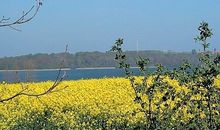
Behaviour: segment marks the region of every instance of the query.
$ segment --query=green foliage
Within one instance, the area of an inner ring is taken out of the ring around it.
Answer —
[[[157,65],[157,70],[152,74],[147,74],[146,71],[150,61],[148,58],[139,57],[136,63],[141,73],[144,77],[141,84],[137,84],[135,76],[131,75],[134,73],[130,69],[130,65],[127,61],[127,58],[124,52],[122,51],[123,39],[119,38],[115,43],[111,50],[111,51],[115,53],[115,59],[118,63],[120,68],[124,69],[125,73],[130,81],[136,96],[133,100],[141,106],[141,111],[144,112],[146,121],[149,122],[145,125],[145,129],[208,129],[219,129],[219,115],[214,113],[220,110],[220,108],[213,104],[220,104],[220,91],[214,87],[214,80],[220,73],[220,55],[214,55],[207,52],[206,51],[210,44],[206,40],[213,35],[212,31],[209,27],[207,22],[202,22],[198,28],[200,32],[199,35],[194,39],[199,42],[200,42],[203,47],[204,52],[199,55],[199,64],[193,66],[186,60],[177,68],[170,70],[161,65]],[[166,76],[178,81],[179,84],[186,86],[191,90],[189,93],[176,93],[171,89],[165,90],[170,87],[168,83],[163,80]],[[184,109],[184,107],[189,107],[186,113],[196,115],[191,117],[187,123],[177,119],[173,120],[172,119],[175,115],[178,110]],[[177,102],[173,109],[168,109],[163,111],[163,116],[158,110],[160,109],[160,105],[170,99],[174,101],[174,100],[178,98],[182,100]],[[160,102],[156,103],[152,103],[153,98],[155,98],[155,94],[156,90],[163,91],[167,91]],[[198,100],[192,100],[192,95],[199,95],[203,96]],[[153,77],[153,84],[148,84],[146,80],[151,76]],[[144,95],[148,96],[148,101],[144,101],[142,97]],[[156,105],[157,111],[152,111],[153,105]],[[201,111],[204,112],[205,118],[201,118]]]
[[[195,40],[201,42],[201,43],[203,47],[203,49],[205,52],[208,47],[209,49],[210,43],[207,43],[207,38],[211,38],[212,34],[213,36],[212,29],[209,29],[208,23],[203,21],[204,22],[201,22],[199,27],[198,28],[199,32],[200,30],[200,35],[195,38]]]

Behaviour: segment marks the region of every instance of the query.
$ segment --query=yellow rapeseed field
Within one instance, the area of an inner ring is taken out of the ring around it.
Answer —
[[[145,124],[144,115],[140,108],[140,104],[134,102],[135,95],[128,79],[122,78],[105,78],[101,79],[95,79],[71,81],[63,81],[55,90],[62,89],[58,92],[54,92],[43,96],[37,97],[20,96],[8,102],[0,103],[0,129],[24,129],[28,128],[45,129],[43,128],[52,129],[96,129],[101,128],[100,126],[111,129],[116,127],[131,127],[137,125]],[[163,89],[156,89],[153,101],[152,109],[154,112],[158,112],[162,115],[167,113],[171,110],[175,108],[176,104],[181,102],[185,96],[191,94],[191,89],[186,86],[179,84],[177,80],[167,77],[163,80],[171,87]],[[14,84],[0,83],[0,97],[1,99],[9,97],[25,87],[28,87],[28,93],[39,93],[43,92],[53,84],[52,80],[47,82]],[[187,105],[180,106],[178,110],[172,115],[171,119],[173,122],[178,121],[186,122],[195,116],[195,115],[187,111],[191,107]],[[163,96],[167,93],[170,88],[177,96],[173,98],[169,98],[164,101]],[[191,95],[189,100],[199,100],[204,97],[198,94],[199,95]],[[215,81],[216,90],[220,88],[220,75]],[[206,117],[206,113],[199,110],[194,111],[200,111],[199,115],[202,119]],[[148,104],[148,96],[142,94],[141,98]],[[219,111],[214,111],[217,117],[219,117]],[[147,80],[148,84],[152,84],[152,80]],[[213,104],[214,106],[219,108],[220,104]],[[66,86],[69,86],[63,90],[62,88]],[[161,116],[160,119],[165,118]],[[202,103],[206,105],[206,102]]]

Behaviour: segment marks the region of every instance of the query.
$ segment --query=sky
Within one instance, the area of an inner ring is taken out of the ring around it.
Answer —
[[[203,48],[197,43],[195,43],[194,39],[199,33],[197,29],[201,21],[207,21],[214,34],[209,41],[211,44],[210,51],[214,48],[220,51],[220,0],[136,0],[55,0],[44,0],[43,5],[34,20],[23,25],[13,26],[23,31],[19,32],[7,27],[0,28],[0,57],[9,56],[16,56],[28,54],[45,53],[56,53],[65,51],[65,45],[68,44],[68,52],[72,53],[90,51],[99,51],[104,52],[109,50],[117,38],[124,37],[124,50],[151,50],[174,51],[180,52],[185,51],[190,52],[193,48],[198,51]],[[34,5],[34,0],[2,0],[0,6],[0,16],[10,17],[12,20],[22,15],[22,12],[27,10]]]

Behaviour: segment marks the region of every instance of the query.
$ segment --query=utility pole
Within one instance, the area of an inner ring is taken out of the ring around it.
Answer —
[[[138,56],[139,50],[139,41],[137,39],[136,46],[136,50]]]

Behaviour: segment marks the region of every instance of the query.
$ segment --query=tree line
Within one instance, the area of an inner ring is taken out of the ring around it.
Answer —
[[[0,70],[11,70],[32,69],[56,69],[60,67],[60,63],[64,60],[63,68],[69,68],[73,69],[77,68],[96,67],[112,67],[116,66],[116,64],[114,58],[114,53],[110,52],[100,52],[96,51],[94,52],[80,52],[73,54],[69,53],[63,54],[65,53],[40,54],[32,54],[20,56],[12,57],[6,57],[0,58]],[[131,66],[136,67],[136,60],[139,56],[144,57],[148,57],[151,61],[151,62],[150,66],[154,66],[156,64],[160,63],[165,66],[177,66],[182,63],[183,59],[189,60],[188,61],[192,64],[198,64],[198,54],[193,51],[193,53],[189,52],[174,52],[168,51],[168,52],[152,50],[147,50],[145,51],[138,51],[140,52],[132,51],[126,51],[127,59],[131,64]]]

